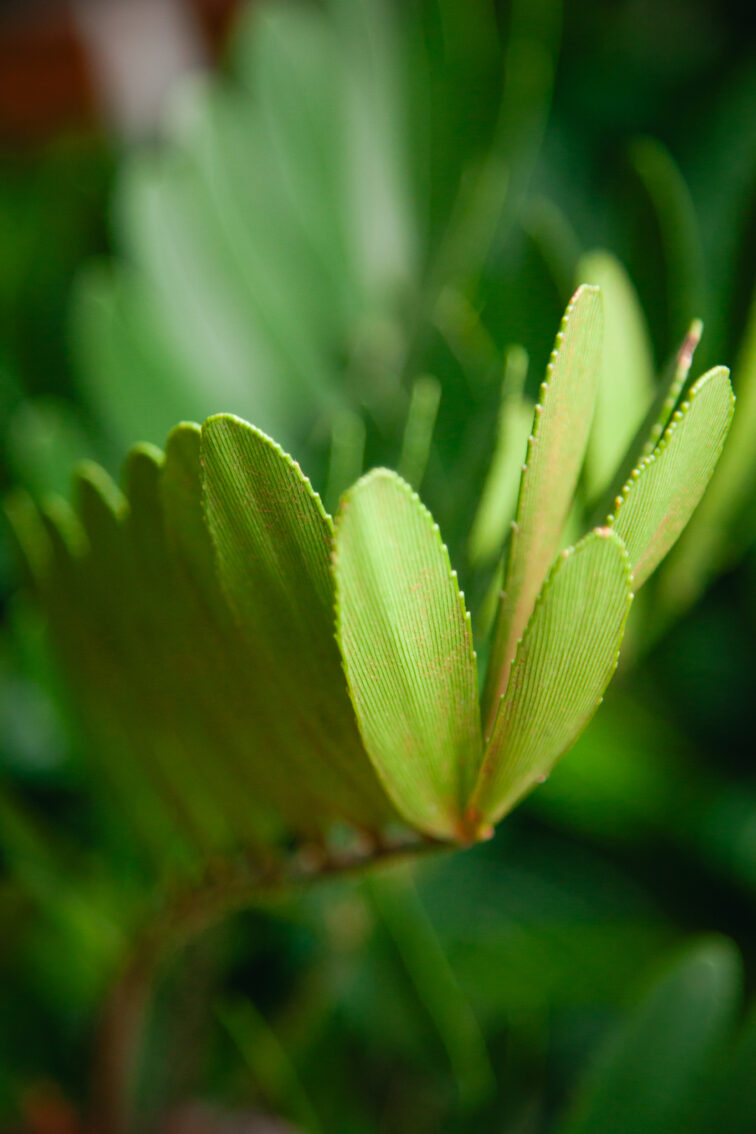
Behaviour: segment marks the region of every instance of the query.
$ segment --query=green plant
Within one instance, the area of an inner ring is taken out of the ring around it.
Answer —
[[[568,126],[568,145],[550,138],[536,165],[557,60],[558,3],[393,5],[382,0],[256,7],[237,36],[225,75],[193,82],[178,92],[158,144],[122,156],[115,214],[116,258],[89,268],[79,282],[72,323],[76,385],[65,387],[68,360],[54,359],[42,371],[67,402],[32,401],[19,372],[2,422],[6,479],[27,486],[36,506],[20,493],[10,504],[86,738],[69,725],[39,635],[37,614],[22,592],[7,607],[12,632],[0,638],[0,804],[4,921],[12,928],[1,962],[15,991],[0,1043],[0,1106],[10,1109],[32,1067],[56,1076],[73,1098],[83,1096],[79,1067],[108,984],[114,984],[98,1049],[95,1091],[104,1096],[102,1129],[118,1130],[132,1106],[129,1063],[141,1053],[141,1081],[160,1076],[165,1051],[175,1052],[178,1023],[152,1047],[140,1020],[159,962],[229,910],[254,904],[251,920],[223,921],[250,958],[266,952],[256,939],[271,909],[286,905],[292,925],[274,941],[324,934],[319,1006],[309,986],[317,966],[300,954],[268,1003],[266,974],[252,993],[254,1008],[224,971],[205,997],[191,949],[176,967],[194,1005],[219,997],[224,1072],[206,1077],[214,1096],[231,1100],[224,1074],[245,1063],[244,1099],[260,1093],[268,1109],[310,1128],[435,1131],[459,1100],[461,1129],[550,1129],[554,1101],[577,1074],[591,1011],[611,1015],[639,968],[691,928],[739,931],[712,909],[705,871],[752,900],[754,803],[721,740],[708,770],[683,701],[673,694],[685,657],[659,671],[675,637],[637,664],[713,576],[751,543],[753,315],[742,319],[701,246],[693,199],[666,149],[626,131],[649,127],[644,116],[622,121],[620,193],[592,177],[584,118]],[[728,969],[721,950],[691,966],[668,1032],[662,1012],[604,1087],[586,1087],[588,1128],[686,1122],[691,1085],[710,1050],[707,973]],[[137,436],[160,444],[174,422],[223,408],[244,415],[296,456],[335,517],[335,533],[293,462],[261,433],[229,416],[177,427],[164,451],[139,445],[128,458],[122,491],[96,464],[81,465],[72,509],[62,494],[77,454],[95,455],[109,469]],[[624,673],[596,722],[544,790],[484,841],[581,731],[611,676],[630,592],[642,584],[621,642]],[[727,380],[720,369],[689,382],[692,356],[707,320],[699,372],[718,356],[735,358],[736,424],[703,505],[664,559],[703,490],[719,451],[731,405]],[[582,291],[546,391],[537,388],[555,324],[577,284],[601,285],[605,322],[602,350],[594,298]],[[734,244],[734,197],[728,152],[700,125],[700,150],[716,173]],[[559,82],[588,92],[593,116],[612,106],[578,58],[575,26],[564,42],[571,69]],[[45,752],[13,723],[54,718],[58,743],[50,763],[38,770],[24,752]],[[376,1117],[373,1076],[410,1053],[399,1074],[411,1085]],[[721,232],[675,132],[654,123],[681,159],[712,242]],[[748,1101],[739,1108],[723,1082],[720,1111],[749,1130]],[[544,1072],[546,1043],[561,1038],[568,1071]],[[19,1041],[19,1021],[42,1019],[46,1045]],[[365,867],[405,856],[412,865],[362,880]],[[351,1098],[353,1047],[371,1051]],[[690,1037],[684,1090],[678,1072],[679,1034]],[[410,1008],[396,1010],[390,981],[404,985]],[[704,703],[721,697],[726,680],[707,680]],[[430,1023],[441,1053],[436,1066],[423,1027]],[[649,862],[641,902],[631,881]],[[440,522],[449,555],[416,493]],[[648,1091],[627,1091],[627,1080],[642,1074]],[[498,1086],[498,1110],[486,1111],[487,1092]],[[706,658],[728,656],[705,639]]]
[[[726,370],[717,367],[694,383],[678,406],[668,397],[656,426],[659,444],[636,466],[602,526],[560,551],[586,451],[601,369],[602,315],[598,288],[581,287],[567,310],[534,414],[493,631],[481,717],[471,621],[437,526],[408,484],[390,470],[373,470],[345,492],[334,525],[300,469],[269,437],[229,414],[173,429],[164,453],[138,445],[127,459],[125,495],[93,464],[77,472],[75,510],[56,499],[38,510],[27,496],[12,497],[7,508],[98,758],[119,806],[163,880],[182,878],[183,895],[152,928],[134,971],[142,982],[163,950],[225,910],[300,877],[364,865],[385,855],[485,839],[495,823],[548,774],[597,709],[616,666],[630,602],[684,529],[716,465],[731,419],[734,403]]]
[[[726,370],[715,368],[692,385],[679,409],[665,402],[660,442],[632,473],[603,525],[560,552],[587,446],[601,363],[601,304],[597,288],[583,287],[569,306],[535,411],[488,662],[481,723],[470,619],[438,530],[412,489],[393,472],[373,470],[344,494],[334,526],[300,469],[270,439],[238,419],[222,415],[172,431],[165,454],[139,445],[127,460],[125,498],[95,465],[79,471],[75,512],[58,501],[37,513],[28,500],[16,499],[9,511],[101,759],[107,758],[120,800],[161,837],[158,857],[198,869],[212,853],[279,844],[283,836],[323,839],[333,821],[347,822],[379,842],[388,822],[399,820],[423,837],[465,844],[480,838],[548,772],[591,718],[615,669],[632,593],[644,584],[688,522],[720,455],[734,406]],[[134,793],[135,773],[146,790]]]

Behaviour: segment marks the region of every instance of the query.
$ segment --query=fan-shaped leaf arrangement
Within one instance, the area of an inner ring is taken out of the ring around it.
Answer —
[[[112,798],[163,863],[197,870],[211,858],[242,848],[257,851],[297,838],[321,842],[341,822],[379,844],[398,823],[425,838],[465,844],[480,838],[540,780],[576,738],[597,708],[615,668],[632,595],[671,547],[699,501],[722,448],[734,405],[726,370],[715,369],[695,383],[652,455],[642,460],[603,526],[591,531],[573,548],[559,549],[585,456],[601,366],[601,302],[597,287],[577,291],[558,336],[528,446],[489,663],[481,726],[477,665],[469,617],[437,525],[411,488],[392,471],[374,469],[344,494],[334,525],[299,467],[270,439],[238,418],[224,415],[173,430],[164,453],[142,445],[127,460],[124,495],[97,466],[79,470],[73,509],[57,500],[41,509],[17,496],[8,508],[98,756],[111,775]]]

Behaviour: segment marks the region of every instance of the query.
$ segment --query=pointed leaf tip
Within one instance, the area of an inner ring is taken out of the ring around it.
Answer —
[[[484,716],[487,734],[492,730],[500,699],[505,690],[516,646],[524,631],[547,572],[558,547],[584,459],[597,395],[602,359],[603,323],[601,294],[597,286],[585,284],[577,289],[565,313],[540,393],[522,477],[515,524],[510,545],[505,584],[491,652],[484,701]]]
[[[655,450],[636,467],[616,503],[614,516],[607,521],[626,544],[633,568],[635,588],[642,586],[674,544],[690,519],[704,492],[721,454],[734,410],[734,399],[727,368],[717,367],[703,375],[692,387],[687,399],[676,413]]]
[[[541,592],[530,621],[516,652],[506,693],[500,702],[494,727],[471,803],[470,821],[474,824],[496,822],[535,784],[546,778],[556,760],[573,744],[597,708],[614,671],[632,597],[630,565],[625,547],[615,533],[604,527],[589,534],[575,548],[558,554]]]
[[[382,469],[370,472],[345,494],[337,517],[334,566],[337,594],[337,629],[348,682],[366,749],[398,810],[419,829],[440,838],[459,838],[462,812],[480,761],[481,748],[476,669],[468,615],[437,526],[410,486],[393,472]]]

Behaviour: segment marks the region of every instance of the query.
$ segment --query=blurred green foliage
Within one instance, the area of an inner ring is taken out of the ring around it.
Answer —
[[[506,450],[523,415],[499,413],[535,397],[560,315],[578,279],[599,279],[625,316],[608,358],[636,360],[629,377],[648,393],[668,370],[693,318],[706,324],[692,377],[714,362],[730,362],[739,403],[736,427],[709,495],[640,611],[642,628],[617,687],[571,756],[486,847],[359,881],[336,881],[266,903],[201,938],[165,969],[140,1055],[140,1105],[145,1116],[197,1094],[281,1115],[304,1129],[339,1131],[704,1131],[746,1134],[756,1123],[756,1034],[742,1007],[753,989],[756,811],[750,695],[755,627],[753,479],[756,346],[754,291],[756,80],[752,18],[734,5],[627,0],[463,5],[447,0],[401,4],[332,2],[326,12],[280,4],[243,14],[220,76],[193,80],[174,95],[158,143],[114,156],[105,140],[80,139],[0,162],[0,419],[3,486],[65,496],[74,461],[93,456],[115,473],[132,442],[162,442],[175,422],[229,409],[270,431],[302,462],[330,503],[363,468],[384,461],[412,479],[438,520],[480,619],[508,509],[475,520],[475,507],[491,475],[507,484]],[[3,531],[0,558],[3,625],[0,640],[0,985],[0,1116],[17,1121],[28,1095],[50,1080],[82,1108],[88,1098],[90,1050],[100,1009],[145,912],[145,886],[125,820],[91,775],[84,742]],[[597,447],[583,484],[587,507],[616,473]]]

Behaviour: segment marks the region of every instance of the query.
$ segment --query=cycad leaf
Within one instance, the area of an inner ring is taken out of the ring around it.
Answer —
[[[515,512],[523,462],[533,418],[533,405],[522,393],[528,366],[528,355],[521,346],[512,345],[507,352],[495,448],[471,531],[469,545],[469,556],[472,563],[490,562],[501,553],[508,529]]]
[[[334,567],[337,589],[338,632],[346,672],[365,746],[398,810],[414,825],[433,836],[458,838],[463,808],[479,766],[481,751],[476,668],[468,616],[437,527],[410,487],[393,472],[378,470],[369,473],[344,496],[337,521]]]
[[[733,371],[738,406],[731,433],[710,487],[665,567],[660,583],[660,600],[667,613],[678,614],[693,602],[716,572],[740,555],[753,538],[753,523],[749,519],[756,473],[756,446],[752,443],[756,432],[756,291],[751,299],[747,322]]]
[[[245,818],[237,825],[247,846],[252,835],[268,838],[280,836],[282,821],[291,832],[316,836],[334,815],[333,805],[324,806],[312,777],[299,775],[299,764],[292,765],[292,751],[298,760],[307,759],[307,749],[299,756],[302,735],[290,723],[291,714],[281,715],[279,699],[271,700],[267,684],[255,676],[268,660],[260,657],[260,643],[252,642],[239,626],[221,592],[215,569],[212,541],[203,516],[201,494],[200,427],[186,423],[175,428],[168,439],[160,486],[164,512],[166,548],[170,550],[170,585],[174,598],[164,597],[165,606],[174,601],[181,616],[169,636],[174,643],[181,643],[184,624],[192,627],[193,641],[184,664],[184,682],[196,675],[191,702],[203,706],[203,715],[211,721],[211,735],[201,760],[206,765],[209,752],[213,766],[206,773],[209,785],[213,774],[220,777],[215,789],[229,815],[236,817],[240,808]],[[228,800],[227,783],[235,784],[236,799]]]
[[[212,595],[217,589],[212,543],[205,521],[201,500],[200,425],[184,421],[172,430],[166,442],[165,457],[160,488],[166,520],[166,538],[194,580],[205,601],[214,606]]]
[[[733,413],[734,402],[727,369],[718,366],[696,382],[654,452],[640,463],[616,503],[614,516],[608,521],[626,545],[632,566],[635,588],[641,587],[673,545],[689,520],[703,494],[720,456]]]
[[[714,941],[699,945],[656,984],[600,1054],[579,1095],[572,1119],[558,1127],[559,1134],[666,1134],[689,1131],[695,1118],[701,1081],[721,1047],[729,1028],[739,989],[739,959],[729,941]]]
[[[546,778],[556,760],[573,744],[597,708],[615,668],[632,595],[628,557],[620,540],[606,528],[590,533],[575,549],[561,553],[551,569],[515,658],[506,695],[502,699],[471,804],[469,819],[472,826],[498,821],[533,785]]]
[[[641,459],[652,454],[670,421],[687,382],[694,355],[703,331],[703,323],[699,320],[693,320],[684,339],[673,358],[669,360],[661,376],[653,399],[632,441],[628,447],[611,483],[595,506],[593,524],[602,523]]]
[[[602,356],[602,321],[601,298],[597,288],[585,286],[579,288],[567,309],[541,391],[520,490],[516,522],[512,535],[505,585],[489,663],[484,704],[485,732],[490,735],[517,645],[528,622],[547,571],[558,547],[583,461],[595,403]]]
[[[216,564],[221,587],[236,617],[247,648],[248,678],[263,717],[260,732],[270,729],[267,751],[257,757],[278,762],[281,775],[287,776],[292,788],[319,800],[323,818],[336,815],[375,829],[391,810],[362,746],[347,691],[334,634],[334,593],[330,569],[332,526],[318,498],[299,468],[274,442],[246,423],[229,415],[218,415],[203,424],[201,446],[206,517],[215,549]]]
[[[211,828],[218,830],[214,819],[206,826],[204,793],[190,800],[191,787],[184,773],[184,763],[191,763],[195,754],[182,751],[183,718],[165,695],[165,683],[175,662],[154,649],[153,629],[145,615],[145,581],[137,577],[124,524],[128,509],[124,497],[103,470],[90,462],[80,466],[74,484],[78,516],[62,502],[54,502],[42,512],[53,556],[44,602],[59,655],[72,686],[93,753],[109,780],[127,820],[158,862],[161,870],[195,868],[208,846]]]
[[[186,622],[194,627],[192,658],[204,667],[195,699],[202,700],[203,690],[223,690],[213,698],[214,740],[209,749],[214,762],[227,764],[231,778],[236,780],[238,797],[246,811],[245,834],[251,829],[275,836],[280,832],[281,819],[295,832],[312,834],[318,832],[322,814],[306,784],[296,782],[284,757],[283,761],[264,759],[266,751],[285,751],[292,740],[253,678],[260,664],[259,657],[249,649],[222,594],[216,574],[212,541],[203,517],[200,451],[201,427],[186,422],[174,429],[168,439],[160,486],[165,516],[165,540],[173,559],[172,586]]]
[[[129,594],[130,617],[138,634],[133,645],[135,667],[150,675],[149,683],[155,699],[156,711],[163,715],[165,736],[159,726],[153,731],[161,740],[167,769],[189,812],[194,815],[208,847],[227,849],[244,843],[255,829],[258,801],[228,759],[233,748],[223,703],[216,684],[224,671],[208,664],[211,647],[177,573],[177,563],[167,540],[161,485],[164,463],[163,452],[142,444],[131,451],[125,464],[125,487],[129,506],[123,526],[125,566],[133,581]]]
[[[595,414],[586,456],[586,479],[589,498],[594,501],[610,484],[620,462],[644,417],[653,394],[654,374],[653,353],[642,309],[633,285],[622,264],[609,252],[596,250],[583,257],[578,267],[578,280],[600,286],[604,305],[604,340],[602,369]]]

